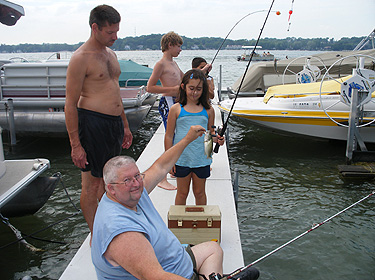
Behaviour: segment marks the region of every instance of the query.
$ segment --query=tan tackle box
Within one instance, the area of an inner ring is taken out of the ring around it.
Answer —
[[[200,206],[190,205],[171,205],[168,214],[168,227],[176,236],[182,244],[191,244],[195,245],[202,242],[214,240],[215,241],[220,242],[221,234],[221,213],[218,205],[204,205]]]

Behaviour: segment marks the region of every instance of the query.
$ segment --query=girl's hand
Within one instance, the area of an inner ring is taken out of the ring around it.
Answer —
[[[224,136],[220,136],[218,133],[217,138],[217,144],[218,142],[221,147],[223,145],[225,141],[225,137]]]

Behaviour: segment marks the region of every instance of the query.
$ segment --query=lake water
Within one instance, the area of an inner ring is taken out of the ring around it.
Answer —
[[[311,228],[313,224],[319,223],[375,190],[374,181],[347,181],[340,177],[336,166],[345,163],[345,143],[282,135],[254,126],[243,120],[234,117],[229,122],[230,137],[228,141],[231,170],[239,169],[239,188],[238,219],[245,264],[250,263]],[[255,265],[261,272],[261,279],[286,279],[290,280],[305,279],[364,279],[375,280],[375,198],[371,197]],[[43,251],[31,252],[18,243],[2,248],[15,240],[14,234],[2,222],[0,226],[0,279],[20,279],[27,275],[35,279],[58,279],[88,234],[88,229],[81,214],[66,219],[77,212],[69,200],[60,184],[44,207],[32,216],[10,219],[11,223],[26,235],[33,233],[52,225],[48,229],[36,234],[36,237],[64,243],[53,243],[27,238],[29,242]],[[67,138],[19,138],[17,146],[11,150],[5,145],[5,159],[15,159],[44,157],[51,161],[50,175],[60,171],[65,186],[73,202],[79,207],[80,183],[80,171],[71,163],[69,142]],[[222,50],[215,60],[212,75],[217,83],[220,64],[223,69],[223,87],[230,86],[245,70],[247,62],[239,62],[235,59],[242,51]],[[157,111],[151,111],[140,130],[134,136],[134,145],[122,153],[138,158],[161,121]],[[131,59],[135,62],[153,67],[161,55],[161,51],[130,51],[117,53],[120,59]],[[176,60],[183,72],[188,70],[193,56],[204,56],[209,63],[217,51],[183,51]],[[21,56],[31,60],[46,59],[51,53],[30,54],[0,54],[0,59]],[[311,54],[312,52],[271,51],[277,58],[292,57]]]

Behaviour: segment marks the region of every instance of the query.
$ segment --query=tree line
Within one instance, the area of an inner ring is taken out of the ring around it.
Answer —
[[[344,37],[338,40],[331,38],[302,38],[288,37],[283,39],[269,38],[260,39],[259,44],[263,49],[270,50],[298,50],[321,51],[332,51],[353,50],[358,43],[366,37]],[[111,48],[116,51],[137,50],[160,50],[160,40],[163,34],[153,34],[134,37],[127,37],[117,40]],[[75,51],[83,42],[75,44],[51,44],[47,43],[39,44],[28,44],[10,45],[0,44],[0,52],[11,53],[22,52],[20,53],[37,52],[48,52]],[[215,50],[220,47],[224,39],[217,37],[210,37],[190,38],[182,36],[184,43],[181,49],[190,50],[207,50],[211,49]],[[256,39],[247,40],[243,39],[235,40],[227,39],[223,45],[222,49],[239,49],[245,45],[255,45]],[[371,44],[367,44],[364,49],[372,48]]]

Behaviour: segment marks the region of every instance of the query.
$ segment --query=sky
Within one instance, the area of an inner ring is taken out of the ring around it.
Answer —
[[[222,0],[111,0],[104,1],[55,0],[10,0],[24,7],[25,16],[21,17],[15,26],[10,27],[0,23],[0,44],[15,45],[23,43],[35,44],[50,43],[61,43],[74,44],[86,41],[90,35],[90,28],[88,22],[90,10],[99,4],[109,4],[118,10],[122,17],[118,38],[154,34],[162,34],[172,31],[189,38],[206,37],[218,37],[225,38],[230,30],[234,27],[228,38],[233,39],[257,39],[273,0],[236,0],[232,1]],[[359,37],[369,35],[375,27],[375,0],[275,0],[269,17],[263,30],[261,38],[276,38],[280,39],[288,37],[305,38],[333,38],[337,41],[343,37]],[[288,20],[290,10],[293,11]],[[280,11],[280,15],[276,15],[276,11]]]

